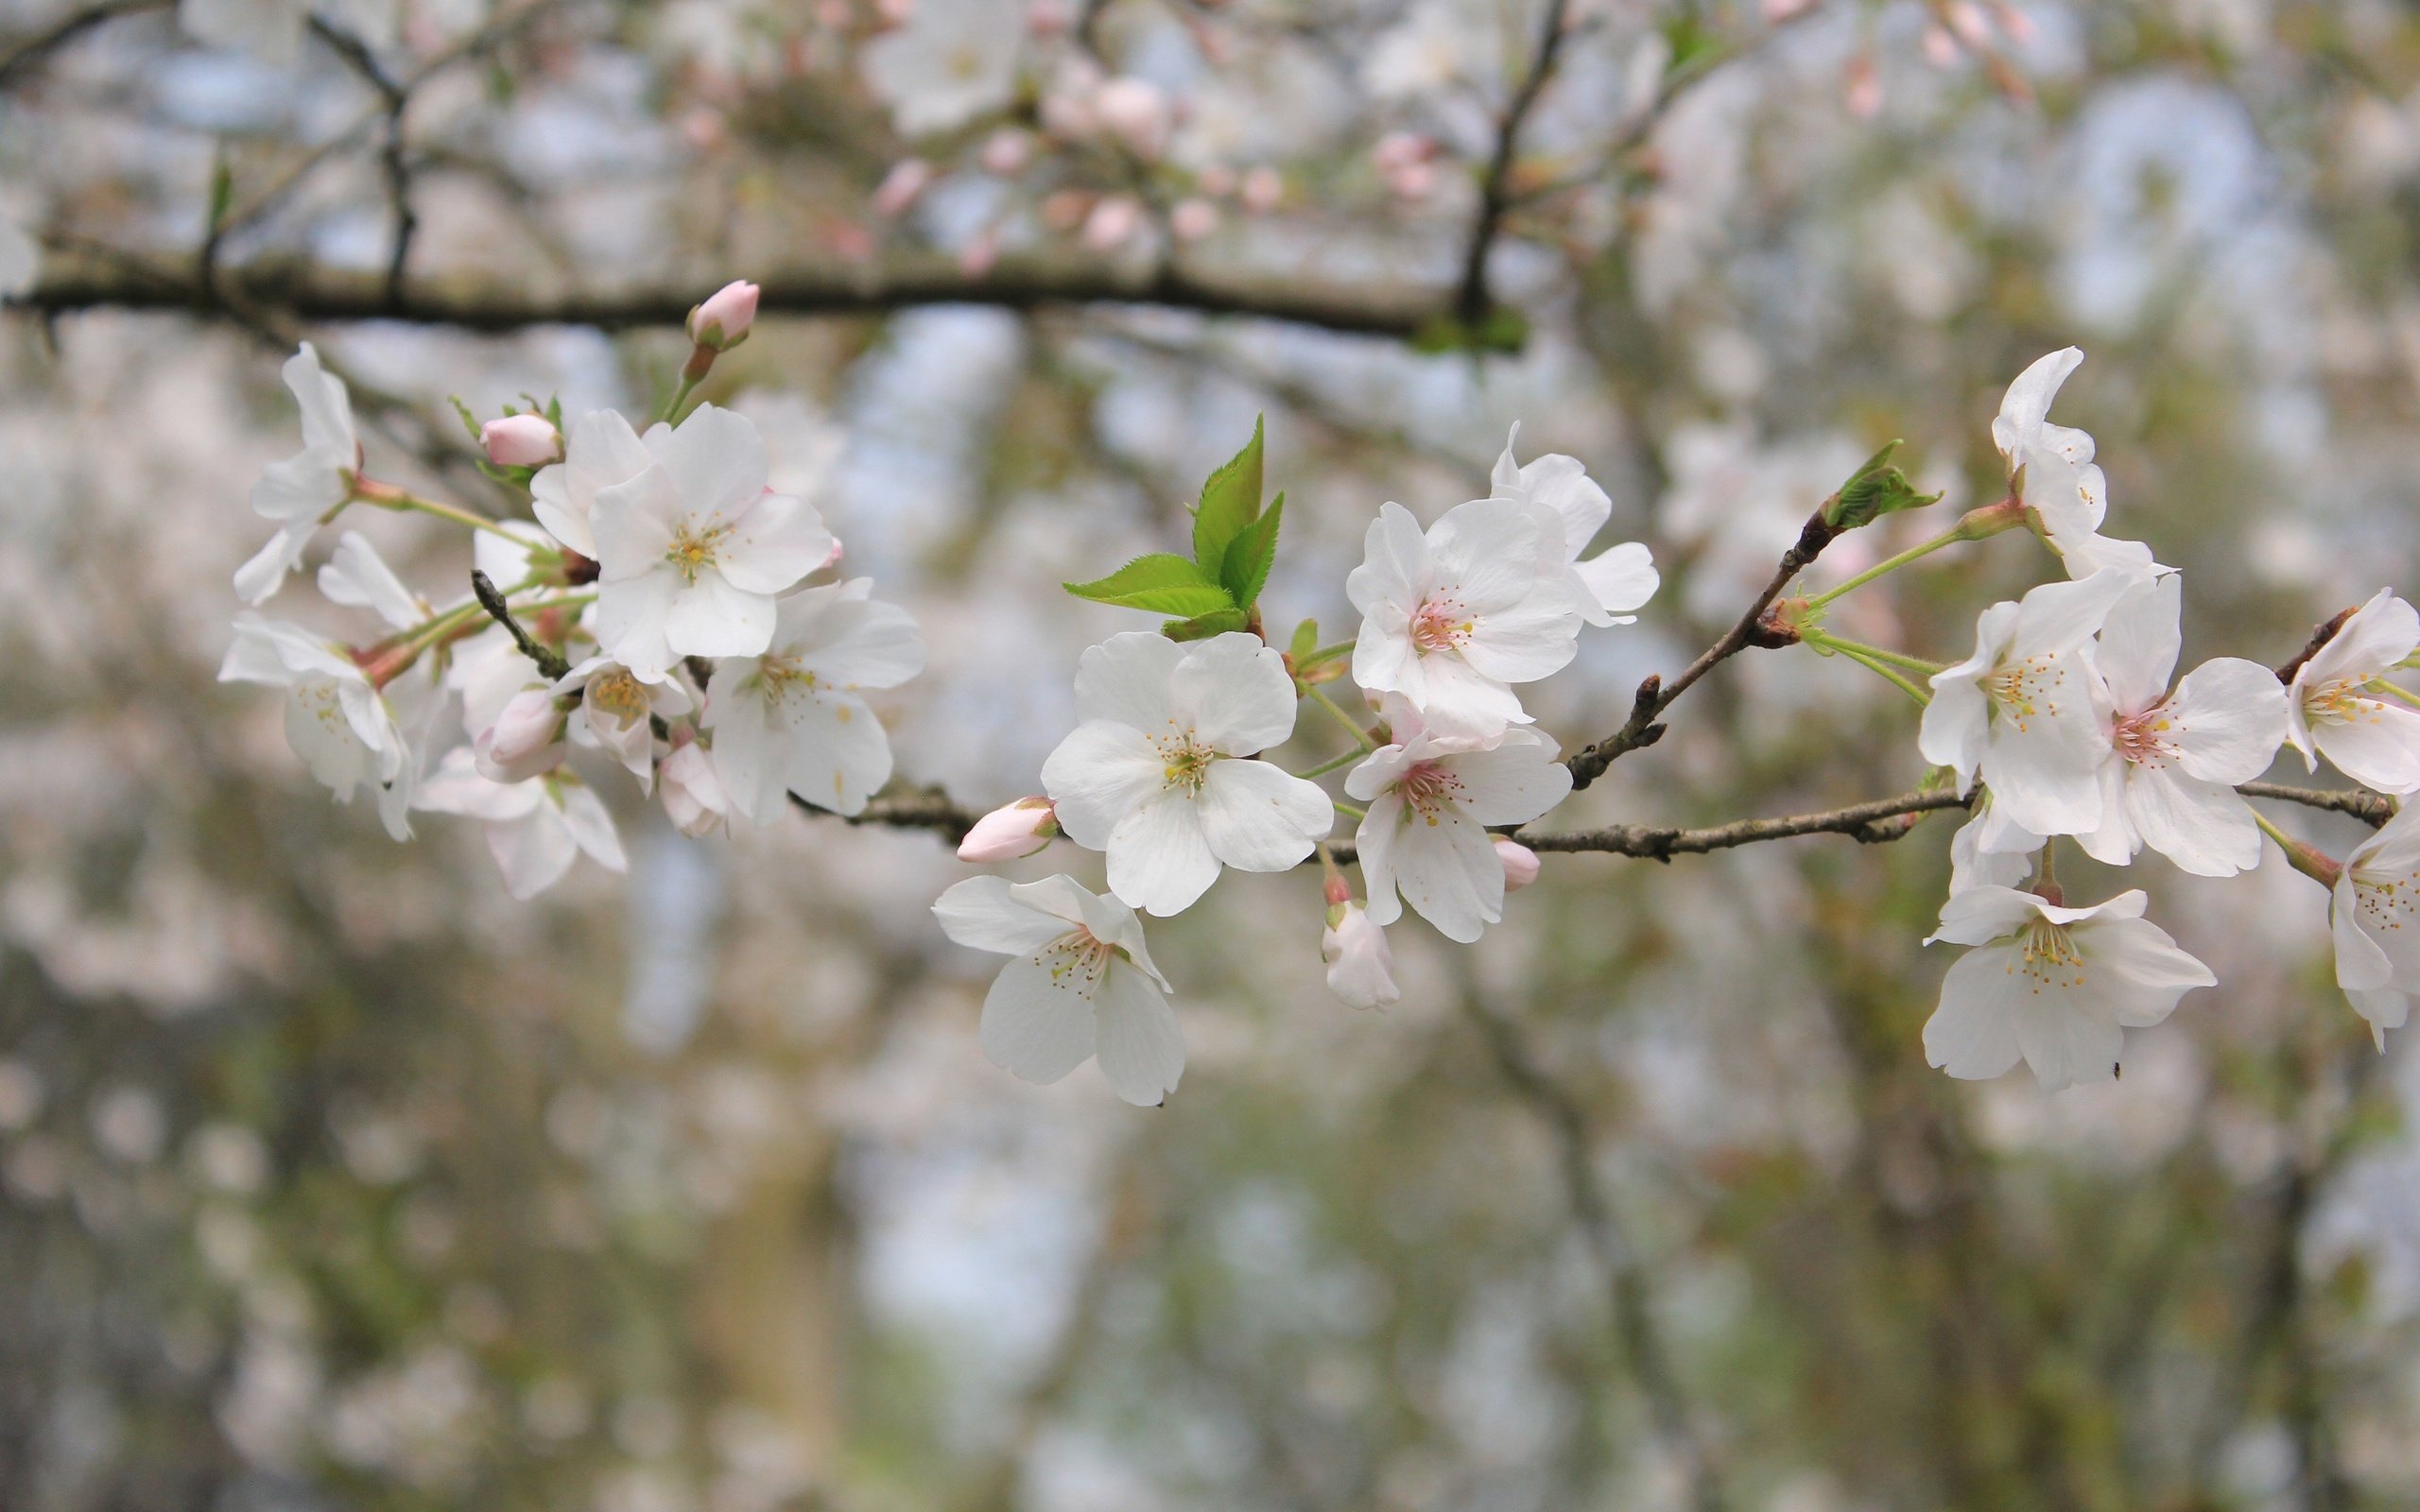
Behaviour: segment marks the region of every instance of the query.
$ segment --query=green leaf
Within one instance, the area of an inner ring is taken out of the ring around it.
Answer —
[[[1824,522],[1838,531],[1857,528],[1887,514],[1932,504],[1942,494],[1920,495],[1901,470],[1889,461],[1901,442],[1895,439],[1884,445],[1859,468],[1824,507]]]
[[[1316,619],[1306,619],[1299,624],[1288,644],[1288,653],[1298,666],[1318,649],[1318,625]]]
[[[1199,616],[1236,607],[1227,591],[1186,558],[1161,552],[1136,558],[1108,576],[1084,584],[1069,583],[1062,585],[1073,595],[1098,602],[1187,617]]]
[[[1243,610],[1230,607],[1184,620],[1167,620],[1163,627],[1163,633],[1169,639],[1179,642],[1204,639],[1222,633],[1245,630],[1249,618]]]
[[[1244,449],[1206,479],[1195,514],[1193,531],[1194,558],[1206,575],[1219,573],[1231,541],[1259,517],[1263,485],[1263,421],[1256,420],[1253,437]]]
[[[1219,579],[1237,604],[1247,610],[1253,606],[1273,567],[1284,502],[1282,491],[1270,504],[1267,511],[1234,538],[1228,546],[1219,573]]]
[[[474,442],[477,442],[480,438],[481,423],[475,414],[459,397],[448,395],[449,400]]]

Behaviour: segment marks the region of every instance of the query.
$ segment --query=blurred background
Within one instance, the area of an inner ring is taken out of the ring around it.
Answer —
[[[881,702],[904,774],[981,808],[1036,789],[1082,645],[1142,622],[1056,589],[1182,538],[1182,504],[1264,413],[1288,537],[1267,603],[1350,634],[1342,580],[1381,500],[1428,518],[1479,492],[1505,437],[1582,457],[1667,575],[1640,626],[1599,633],[1530,705],[1569,747],[1614,729],[1639,677],[1680,665],[1746,602],[1811,507],[1888,438],[1945,503],[1841,542],[1831,577],[2000,494],[1987,422],[2022,365],[2071,341],[2089,354],[2056,413],[2098,434],[2118,535],[2147,539],[2188,581],[2186,655],[2286,660],[2318,619],[2411,576],[2420,538],[2420,18],[2388,1],[925,0],[0,0],[0,1506],[16,1509],[1354,1509],[2377,1508],[2420,1505],[2420,1072],[2403,1037],[2382,1057],[2331,983],[2322,890],[2279,865],[2211,884],[2158,861],[2067,882],[2094,897],[2128,885],[2222,981],[2134,1040],[2122,1083],[2045,1097],[2025,1074],[1968,1086],[1927,1069],[1919,1037],[1947,960],[1920,947],[1945,887],[1947,819],[1886,847],[1824,836],[1671,863],[1561,855],[1477,948],[1394,929],[1404,1003],[1357,1015],[1324,990],[1313,876],[1237,877],[1153,934],[1193,1054],[1166,1109],[1123,1107],[1092,1068],[1035,1089],[988,1064],[974,1031],[994,960],[946,944],[926,907],[964,869],[934,836],[809,818],[700,842],[614,784],[632,867],[511,903],[471,822],[424,815],[409,846],[327,797],[285,746],[273,694],[217,683],[258,468],[297,445],[277,364],[305,335],[351,380],[377,474],[504,512],[447,401],[650,408],[683,353],[681,314],[727,277],[763,280],[768,314],[711,379],[933,646],[931,671]],[[1714,821],[1900,793],[1921,778],[1912,711],[1880,681],[1797,649],[1741,657],[1674,710],[1671,731],[1548,821]],[[2057,572],[2021,533],[1939,557],[1846,602],[1846,633],[1954,659],[1981,606]],[[358,521],[423,592],[458,593],[468,552],[429,521]],[[1098,878],[1097,858],[1063,846],[1011,870]],[[2353,820],[2284,816],[2341,855]]]

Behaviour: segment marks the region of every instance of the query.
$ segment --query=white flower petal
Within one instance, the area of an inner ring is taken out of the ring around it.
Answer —
[[[1179,726],[1190,726],[1199,741],[1228,756],[1248,756],[1285,741],[1294,729],[1298,699],[1282,656],[1253,635],[1231,631],[1188,644],[1169,677],[1170,710]]]
[[[1106,847],[1109,890],[1131,906],[1159,916],[1173,915],[1191,905],[1216,881],[1220,868],[1204,834],[1201,815],[1192,798],[1179,790],[1164,789],[1132,809],[1115,826]]]
[[[1052,800],[1058,821],[1068,837],[1093,850],[1106,850],[1119,822],[1148,799],[1169,787],[1166,763],[1157,747],[1127,724],[1095,718],[1078,726],[1046,759],[1041,773],[1044,790]]]
[[[1069,920],[1041,911],[1012,898],[1008,881],[995,875],[964,879],[942,893],[932,907],[947,936],[962,946],[1011,955],[1031,955],[1068,933]],[[1051,879],[1074,886],[1072,879]]]
[[[1082,652],[1074,687],[1079,720],[1114,720],[1151,737],[1171,730],[1172,705],[1170,688],[1172,676],[1184,652],[1183,646],[1153,631],[1123,632]]]
[[[2030,988],[2030,981],[2015,971],[2017,952],[2014,946],[1985,946],[1972,951],[1953,963],[1945,976],[1937,1006],[1924,1027],[1923,1040],[1928,1063],[1960,1079],[1990,1079],[2003,1074],[2016,1064],[2022,1053],[2014,1025],[2017,1002]]]
[[[1095,1005],[1053,973],[1044,958],[1028,956],[1010,961],[1001,971],[987,994],[981,1012],[979,1039],[988,1059],[1024,1080],[1046,1084],[1060,1080],[1094,1053],[1096,1028]]]
[[[1308,857],[1316,841],[1329,833],[1334,818],[1333,803],[1316,783],[1286,772],[1269,762],[1248,759],[1220,759],[1209,764],[1197,802],[1201,832],[1213,855],[1223,865],[1253,873],[1287,870]]]
[[[1159,984],[1121,961],[1113,961],[1094,1000],[1096,1049],[1101,1070],[1121,1100],[1143,1108],[1160,1105],[1179,1085],[1185,1063],[1185,1049],[1177,1019]]]

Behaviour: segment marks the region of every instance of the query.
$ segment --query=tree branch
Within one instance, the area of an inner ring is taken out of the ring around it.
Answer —
[[[1494,152],[1481,181],[1480,202],[1466,249],[1455,308],[1457,317],[1466,332],[1477,332],[1485,321],[1493,303],[1487,281],[1487,263],[1512,201],[1512,181],[1521,130],[1554,71],[1568,28],[1568,0],[1548,0],[1530,66],[1500,115]]]
[[[1764,623],[1764,615],[1791,581],[1810,565],[1841,530],[1825,523],[1821,507],[1806,522],[1797,541],[1784,554],[1772,579],[1737,621],[1668,684],[1652,674],[1639,684],[1627,722],[1613,734],[1576,752],[1565,763],[1572,772],[1574,792],[1584,790],[1617,759],[1631,750],[1654,744],[1666,730],[1656,720],[1678,697],[1717,664],[1751,645],[1769,646],[1790,644]]]
[[[714,291],[708,284],[562,292],[497,285],[482,278],[423,277],[390,290],[384,275],[336,270],[296,259],[268,258],[220,271],[216,285],[190,279],[133,278],[112,258],[61,256],[51,259],[39,284],[11,305],[51,314],[95,308],[171,310],[206,318],[231,315],[234,305],[273,311],[308,322],[390,320],[500,334],[541,325],[576,325],[612,330],[682,326],[691,309]],[[934,304],[980,304],[1023,311],[1106,303],[1163,306],[1204,314],[1266,318],[1348,333],[1406,339],[1430,321],[1442,296],[1434,288],[1322,285],[1294,281],[1248,282],[1170,270],[1136,271],[1102,262],[1004,263],[990,273],[970,278],[948,260],[916,257],[881,267],[815,267],[771,271],[761,280],[760,311],[795,316],[862,316]]]
[[[520,651],[537,666],[541,675],[550,682],[558,681],[571,672],[570,663],[563,656],[535,640],[511,613],[504,596],[483,572],[475,569],[471,575],[474,594],[487,613],[510,635]]]
[[[24,72],[79,35],[118,17],[169,8],[173,0],[108,0],[70,14],[49,27],[33,35],[0,57],[0,92],[14,86]]]
[[[2308,807],[2342,814],[2361,820],[2374,829],[2383,826],[2399,809],[2396,799],[2363,789],[2313,789],[2259,782],[2238,784],[2237,791],[2245,797],[2293,802]]]

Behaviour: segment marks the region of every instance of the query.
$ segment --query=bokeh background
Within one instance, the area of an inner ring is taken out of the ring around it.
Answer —
[[[1182,504],[1265,412],[1288,537],[1267,603],[1349,634],[1341,580],[1381,500],[1429,517],[1478,492],[1506,435],[1584,458],[1667,576],[1641,625],[1597,634],[1530,705],[1569,746],[1611,730],[1641,675],[1679,665],[1738,610],[1814,504],[1892,437],[1945,504],[1840,543],[1831,576],[1999,493],[1986,422],[2025,362],[2072,341],[2090,354],[2058,415],[2099,435],[2119,533],[2187,574],[2187,655],[2285,660],[2317,620],[2411,574],[2420,539],[2420,19],[2388,0],[1576,3],[1540,87],[1541,0],[764,0],[331,5],[285,64],[197,42],[162,5],[0,2],[0,219],[43,248],[0,326],[0,1507],[83,1509],[1478,1508],[2387,1508],[2420,1504],[2420,1069],[2399,1037],[2382,1057],[2331,984],[2321,890],[2276,863],[2222,885],[2144,862],[2069,889],[2150,888],[2154,915],[2221,977],[2133,1043],[2123,1082],[2046,1097],[2023,1074],[1965,1086],[1926,1068],[1918,1036],[1946,960],[1919,947],[1945,885],[1946,819],[1885,847],[1825,836],[1672,863],[1561,856],[1475,949],[1399,927],[1400,1007],[1356,1015],[1323,990],[1314,876],[1236,877],[1155,935],[1193,1057],[1166,1109],[1123,1107],[1091,1068],[1034,1089],[988,1065],[974,1034],[991,960],[946,945],[925,908],[964,869],[933,836],[812,819],[697,842],[614,785],[632,867],[510,902],[471,823],[428,815],[406,847],[310,782],[263,690],[216,685],[257,469],[296,444],[276,365],[306,335],[353,380],[377,473],[501,511],[446,401],[650,407],[682,355],[680,311],[729,276],[765,280],[769,312],[706,392],[751,414],[884,594],[916,610],[934,664],[883,705],[904,772],[980,807],[1035,789],[1082,645],[1140,622],[1055,589],[1182,537]],[[1911,710],[1883,684],[1799,650],[1743,656],[1553,823],[1719,820],[1904,792],[1922,775]],[[1981,606],[2057,572],[2021,533],[1934,559],[1847,603],[1847,633],[1953,658]],[[425,520],[359,521],[426,592],[458,593],[465,548]],[[2353,821],[2285,816],[2340,852]],[[1102,79],[1159,107],[1099,116]],[[1098,868],[1065,846],[1013,871]],[[1478,301],[1463,274],[1493,201]]]

